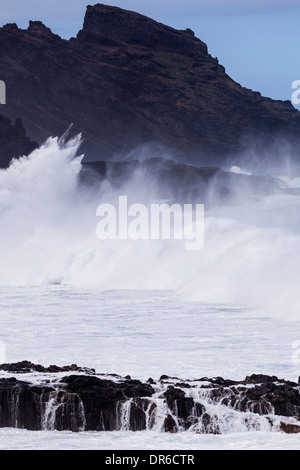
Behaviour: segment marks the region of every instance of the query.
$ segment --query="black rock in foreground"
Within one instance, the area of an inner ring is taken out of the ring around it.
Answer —
[[[161,376],[159,380],[150,379],[145,382],[113,374],[97,374],[94,369],[81,368],[75,365],[61,367],[55,366],[44,367],[27,361],[23,361],[15,364],[0,364],[0,427],[12,427],[33,430],[107,431],[120,430],[151,430],[171,432],[191,431],[198,433],[210,433],[217,434],[233,432],[260,430],[279,431],[290,433],[300,433],[300,401],[299,384],[265,375],[253,375],[241,381],[225,379],[221,377],[192,380],[183,380],[176,377]]]

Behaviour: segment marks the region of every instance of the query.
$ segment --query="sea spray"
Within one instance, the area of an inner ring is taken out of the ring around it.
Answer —
[[[0,285],[39,285],[46,284],[93,285],[102,289],[144,289],[177,290],[184,299],[203,302],[228,303],[254,308],[259,315],[295,320],[299,319],[298,268],[300,261],[299,218],[300,196],[296,194],[281,193],[255,199],[252,194],[219,205],[215,204],[205,211],[205,242],[202,250],[190,252],[182,247],[184,240],[99,240],[96,233],[97,221],[96,210],[100,203],[116,204],[120,195],[125,193],[132,202],[152,203],[155,199],[155,180],[150,182],[146,173],[136,171],[114,188],[107,179],[89,186],[80,182],[82,156],[77,156],[82,138],[76,135],[72,140],[49,138],[46,143],[26,157],[15,159],[7,170],[0,171],[0,226],[1,236],[0,259]],[[214,196],[213,186],[210,195],[211,201]]]

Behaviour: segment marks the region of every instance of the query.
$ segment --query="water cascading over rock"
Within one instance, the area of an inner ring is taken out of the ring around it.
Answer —
[[[94,370],[72,366],[47,368],[25,361],[17,364],[3,364],[0,369],[5,371],[0,381],[0,427],[24,428],[30,430],[109,431],[139,431],[143,430],[163,432],[189,432],[219,434],[255,430],[282,431],[290,433],[300,432],[300,401],[299,384],[274,377],[262,375],[253,375],[240,382],[219,378],[188,380],[163,376],[158,380],[149,379],[146,383],[126,377],[96,374]],[[73,375],[64,375],[72,370]]]

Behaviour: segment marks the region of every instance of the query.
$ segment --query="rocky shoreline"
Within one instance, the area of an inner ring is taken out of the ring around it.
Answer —
[[[152,430],[164,432],[186,432],[220,434],[237,431],[269,430],[290,433],[300,433],[300,387],[298,383],[263,374],[247,376],[243,381],[236,381],[219,377],[209,378],[205,377],[190,380],[164,375],[157,380],[150,378],[144,382],[115,374],[101,374],[92,369],[84,368],[74,365],[61,367],[54,365],[47,367],[26,361],[0,365],[0,427],[10,427],[31,430],[112,431],[133,431]]]

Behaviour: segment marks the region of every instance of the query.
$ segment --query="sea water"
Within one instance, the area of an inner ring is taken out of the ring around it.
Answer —
[[[188,379],[219,376],[239,380],[253,373],[262,373],[297,381],[300,374],[299,346],[300,334],[299,264],[300,260],[299,214],[300,198],[296,191],[271,195],[261,199],[242,197],[231,204],[208,208],[205,217],[205,241],[203,249],[193,253],[185,251],[182,242],[174,240],[99,240],[96,236],[96,210],[99,203],[114,199],[117,193],[107,182],[96,188],[83,188],[77,183],[81,159],[75,157],[80,141],[77,137],[68,143],[53,139],[27,157],[14,162],[8,170],[0,172],[0,231],[0,340],[5,344],[6,362],[27,360],[47,366],[74,364],[94,368],[100,373],[114,373],[143,380],[157,379],[163,374]],[[0,448],[5,449],[56,448],[85,449],[265,449],[298,448],[299,438],[279,432],[259,431],[240,432],[238,428],[219,436],[182,432],[175,435],[153,431],[83,432],[30,431],[15,429],[0,429]],[[281,181],[283,186],[297,189],[299,180],[283,174]],[[139,189],[131,184],[122,190],[134,191],[138,203]]]

